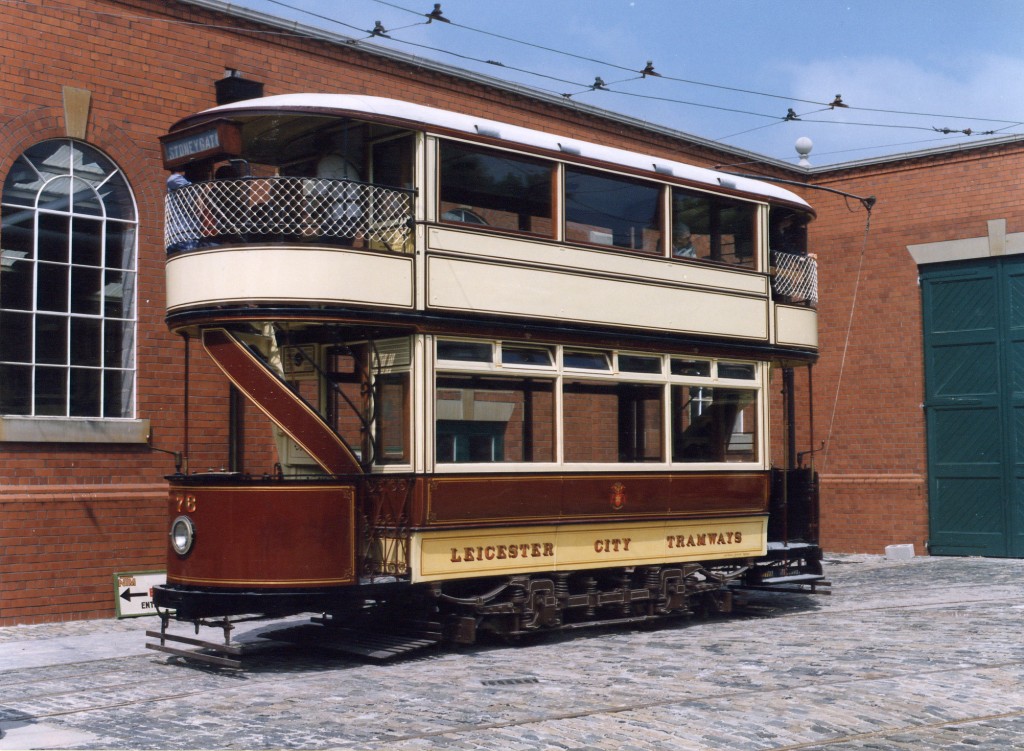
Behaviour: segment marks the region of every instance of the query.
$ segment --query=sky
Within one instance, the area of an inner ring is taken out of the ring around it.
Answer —
[[[797,139],[811,139],[810,164],[819,167],[1024,133],[1024,0],[454,0],[442,0],[439,10],[450,23],[426,20],[436,3],[425,0],[240,0],[231,5],[247,8],[527,87],[791,163],[798,162]],[[388,38],[368,34],[379,20]],[[649,62],[657,75],[640,75]],[[848,107],[832,106],[838,98]]]

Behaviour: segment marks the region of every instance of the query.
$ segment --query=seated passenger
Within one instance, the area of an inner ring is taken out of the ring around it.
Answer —
[[[678,224],[673,227],[672,248],[672,256],[679,258],[697,258],[696,250],[692,243],[691,231],[686,224]]]

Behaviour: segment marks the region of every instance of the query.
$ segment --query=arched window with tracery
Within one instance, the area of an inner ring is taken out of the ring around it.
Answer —
[[[0,226],[0,416],[124,419],[135,417],[137,213],[134,198],[123,173],[106,155],[84,143],[69,139],[53,139],[34,144],[15,161],[4,182]]]

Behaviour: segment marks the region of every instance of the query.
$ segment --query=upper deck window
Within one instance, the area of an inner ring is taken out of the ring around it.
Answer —
[[[483,223],[491,227],[551,237],[552,233],[552,186],[554,164],[502,152],[484,150],[456,142],[442,141],[440,145],[440,215],[443,221]]]
[[[623,177],[567,167],[565,171],[565,239],[570,242],[606,245],[655,255],[660,253],[661,188],[657,185]]]
[[[671,241],[673,257],[715,261],[748,268],[756,268],[755,241],[757,208],[753,204],[679,188],[672,188],[672,234]]]

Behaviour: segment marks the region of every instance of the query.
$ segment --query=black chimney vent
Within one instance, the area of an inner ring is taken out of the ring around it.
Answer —
[[[216,100],[218,105],[262,97],[264,85],[260,82],[244,79],[238,70],[228,69],[225,72],[225,77],[215,82]]]

